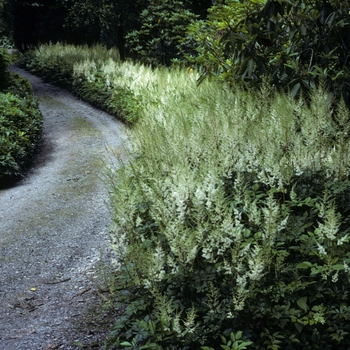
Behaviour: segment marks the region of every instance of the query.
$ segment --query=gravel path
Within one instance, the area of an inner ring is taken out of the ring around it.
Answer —
[[[14,186],[0,190],[0,350],[82,349],[73,344],[77,342],[92,344],[102,337],[101,332],[92,326],[88,329],[78,326],[87,315],[87,311],[98,302],[95,279],[100,256],[108,256],[108,232],[111,219],[107,204],[107,192],[101,180],[106,163],[116,163],[113,153],[122,151],[126,138],[122,125],[114,118],[80,101],[65,91],[45,83],[40,79],[18,68],[12,68],[32,82],[35,95],[39,98],[40,108],[45,118],[43,143],[34,165],[29,171],[26,177]]]

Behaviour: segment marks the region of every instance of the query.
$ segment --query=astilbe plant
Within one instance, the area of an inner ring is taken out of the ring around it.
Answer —
[[[159,90],[145,107],[145,116],[135,128],[128,162],[116,174],[110,173],[111,199],[116,227],[111,236],[116,256],[116,273],[120,285],[119,302],[125,304],[125,313],[115,326],[109,343],[110,347],[166,349],[219,349],[221,344],[225,349],[332,349],[349,348],[349,318],[349,221],[347,213],[349,209],[349,112],[343,103],[333,112],[326,93],[321,89],[316,91],[309,102],[265,90],[254,96],[239,90],[233,91],[204,82],[198,91],[190,74],[175,90]]]
[[[108,112],[116,116],[128,124],[134,124],[142,115],[137,93],[130,88],[131,83],[137,74],[137,66],[142,73],[142,66],[134,65],[126,63],[121,65],[118,51],[115,48],[109,49],[100,45],[96,45],[91,47],[85,46],[64,45],[59,43],[54,45],[43,45],[25,56],[21,61],[26,68],[50,81],[73,91],[76,95],[95,106]],[[131,65],[134,78],[129,75],[123,76],[128,72]]]

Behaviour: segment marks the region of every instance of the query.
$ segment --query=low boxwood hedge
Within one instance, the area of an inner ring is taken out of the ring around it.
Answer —
[[[31,92],[31,87],[28,81],[17,75],[11,75],[11,84],[7,89],[0,93],[0,179],[17,177],[23,175],[25,168],[34,154],[42,135],[43,119],[35,99]]]

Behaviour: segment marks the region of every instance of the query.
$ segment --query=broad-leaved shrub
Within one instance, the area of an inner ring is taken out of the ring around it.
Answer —
[[[22,98],[9,92],[7,93],[0,93],[0,178],[11,177],[16,177],[22,175],[28,162],[33,155],[39,143],[42,133],[42,126],[43,120],[36,101],[32,97],[28,96]]]
[[[17,73],[13,73],[9,74],[9,75],[6,88],[4,90],[5,93],[10,93],[15,95],[21,98],[28,99],[33,99],[33,90],[31,85],[29,81],[18,74]]]

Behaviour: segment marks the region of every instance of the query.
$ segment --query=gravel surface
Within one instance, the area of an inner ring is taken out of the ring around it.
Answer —
[[[92,107],[63,90],[46,83],[23,70],[12,68],[31,82],[45,120],[43,142],[33,165],[24,179],[7,188],[0,189],[0,350],[82,349],[75,344],[79,342],[85,345],[84,349],[92,348],[97,349],[106,331],[98,326],[88,312],[98,307],[99,299],[95,280],[99,273],[97,268],[101,256],[108,260],[108,233],[111,220],[107,202],[108,196],[102,178],[106,163],[117,163],[113,154],[121,152],[126,141],[125,131],[121,123],[111,116]]]

